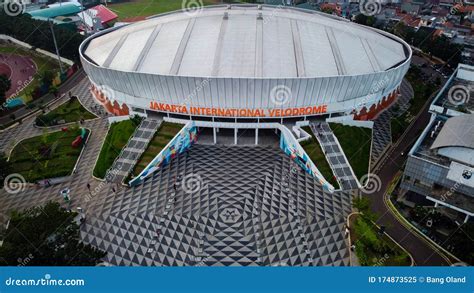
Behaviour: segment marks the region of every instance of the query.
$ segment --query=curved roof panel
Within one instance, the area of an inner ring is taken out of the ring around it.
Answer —
[[[284,7],[247,5],[220,5],[207,7],[192,13],[181,11],[160,15],[141,22],[130,24],[92,38],[85,49],[85,55],[98,65],[103,67],[125,71],[165,75],[186,76],[268,78],[319,77],[328,76],[359,75],[385,71],[408,59],[409,49],[402,41],[386,33],[358,25],[344,19],[316,12]],[[111,50],[98,50],[98,48],[110,43]]]
[[[464,115],[448,119],[440,131],[432,145],[431,149],[443,148],[448,147],[462,147],[472,149],[474,149],[474,114],[470,114],[468,115]]]

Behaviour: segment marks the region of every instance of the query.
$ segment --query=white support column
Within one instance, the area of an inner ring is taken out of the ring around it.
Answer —
[[[238,128],[234,128],[234,144],[237,145],[237,140]]]
[[[468,221],[470,216],[467,214],[466,215],[466,216],[464,220],[464,223],[468,223],[466,222]]]
[[[255,133],[255,145],[258,145],[258,132],[259,128],[256,128]]]
[[[438,201],[437,203],[436,201],[434,206],[436,209],[439,205]]]
[[[218,143],[217,142],[217,136],[216,129],[217,128],[213,127],[213,136],[214,144]]]

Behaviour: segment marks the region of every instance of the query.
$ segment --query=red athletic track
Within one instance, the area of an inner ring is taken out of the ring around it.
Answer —
[[[6,97],[9,98],[13,95],[17,94],[18,92],[32,81],[37,71],[37,66],[33,60],[29,57],[18,55],[4,54],[0,54],[0,73],[7,74],[7,76],[10,76],[11,84],[10,90],[6,92]]]

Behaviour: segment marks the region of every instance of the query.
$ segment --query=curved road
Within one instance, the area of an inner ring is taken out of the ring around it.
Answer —
[[[431,102],[427,102],[420,114],[412,124],[405,136],[401,140],[398,145],[388,153],[386,161],[382,165],[375,173],[380,177],[382,185],[379,191],[367,196],[371,198],[371,209],[380,216],[377,222],[378,225],[385,225],[387,233],[408,251],[412,256],[417,266],[446,266],[450,264],[444,255],[441,255],[440,252],[420,236],[415,234],[406,228],[392,213],[385,204],[384,196],[388,187],[398,171],[403,169],[403,165],[407,156],[401,156],[402,151],[405,155],[410,149],[422,131],[428,123],[431,115],[426,109]]]

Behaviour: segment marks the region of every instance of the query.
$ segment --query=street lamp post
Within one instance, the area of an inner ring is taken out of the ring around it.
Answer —
[[[61,59],[59,52],[59,50],[57,44],[53,27],[53,23],[51,19],[49,17],[48,21],[52,35],[55,48],[58,59],[60,69],[61,73],[63,73],[63,69]]]

